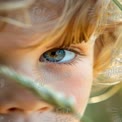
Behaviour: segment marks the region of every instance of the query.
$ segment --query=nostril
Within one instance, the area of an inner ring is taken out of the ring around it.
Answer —
[[[21,112],[25,111],[19,108],[13,107],[11,108],[10,109],[9,107],[8,112]],[[37,110],[40,112],[44,112],[50,109],[48,108],[50,107],[44,107]]]
[[[11,108],[9,108],[8,111],[11,112],[21,111],[23,110],[15,107]]]

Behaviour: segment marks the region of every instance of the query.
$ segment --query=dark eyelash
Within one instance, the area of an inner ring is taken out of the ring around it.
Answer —
[[[86,56],[87,55],[82,52],[84,51],[81,52],[80,48],[79,51],[75,51],[77,50],[70,47],[64,46],[60,45],[62,46],[58,46],[58,49],[56,46],[56,48],[48,49],[51,50],[57,50],[62,49],[74,52],[75,53],[78,55],[82,56]]]
[[[67,48],[62,48],[62,49],[74,52],[75,53],[78,55],[82,56],[86,56],[84,53],[79,50],[79,51],[74,50],[76,49],[69,48],[65,47]]]

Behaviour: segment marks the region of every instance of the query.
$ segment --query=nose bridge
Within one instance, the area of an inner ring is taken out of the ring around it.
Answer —
[[[1,92],[0,93],[0,114],[3,113],[7,113],[11,112],[20,111],[26,113],[28,113],[36,111],[41,112],[46,111],[51,109],[51,106],[50,106],[44,102],[40,99],[34,94],[29,90],[22,86],[18,84],[14,81],[4,77],[0,77],[1,81],[0,82],[0,91],[3,91]]]

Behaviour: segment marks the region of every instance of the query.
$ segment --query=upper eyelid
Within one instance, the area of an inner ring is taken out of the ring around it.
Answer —
[[[82,56],[86,56],[86,54],[81,50],[77,47],[73,48],[75,47],[65,47],[61,48],[61,47],[59,48],[63,49],[74,52],[75,53]]]
[[[68,47],[64,46],[66,47],[62,46],[64,47],[60,46],[57,48],[56,47],[48,50],[46,52],[48,51],[55,50],[63,49],[66,50],[76,53],[78,55],[85,56],[87,56],[83,53],[84,52],[79,49],[75,47],[76,48]]]
[[[75,48],[76,49],[71,48],[71,49],[68,50],[76,53],[79,55],[85,56],[85,54],[79,50]]]

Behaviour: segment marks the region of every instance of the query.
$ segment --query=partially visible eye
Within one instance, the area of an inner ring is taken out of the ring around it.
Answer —
[[[74,59],[76,55],[74,52],[62,49],[53,49],[51,50],[50,50],[46,52],[40,57],[40,61],[43,62],[52,62],[63,63],[68,62]]]

